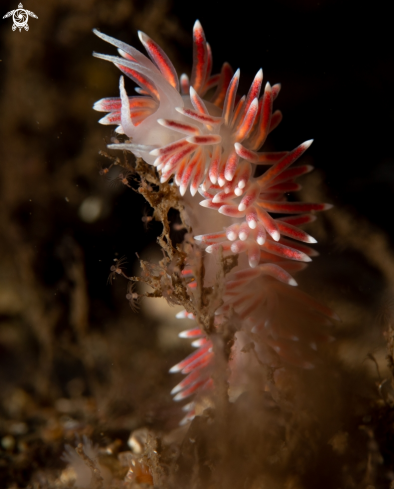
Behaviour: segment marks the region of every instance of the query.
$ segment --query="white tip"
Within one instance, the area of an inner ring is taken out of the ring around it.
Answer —
[[[257,72],[256,77],[256,78],[260,78],[262,81],[263,77],[263,70],[261,67],[260,70]]]
[[[150,152],[149,154],[155,156],[159,156],[160,154],[160,150],[161,149],[157,148],[151,151]]]
[[[238,187],[242,189],[246,186],[246,182],[245,180],[241,180],[238,184]]]
[[[187,188],[187,186],[181,185],[180,185],[179,189],[181,196],[184,196],[186,192]]]
[[[190,192],[193,197],[194,197],[197,192],[198,188],[199,187],[191,186],[190,187]]]
[[[238,207],[238,210],[241,212],[245,210],[246,209],[246,205],[244,203],[240,203]]]
[[[176,373],[180,371],[181,369],[177,366],[179,365],[176,365],[172,367],[169,371],[169,373]]]
[[[179,384],[173,388],[170,393],[172,394],[170,395],[172,395],[176,394],[182,390],[181,386],[180,388],[179,385]]]
[[[194,409],[195,405],[194,401],[192,402],[191,402],[187,404],[182,407],[182,411],[186,412],[188,411],[192,411],[190,410]]]
[[[195,415],[192,415],[188,414],[179,422],[179,426],[181,427],[186,425],[190,422],[195,418]]]
[[[212,253],[213,252],[213,248],[211,244],[210,246],[209,246],[204,250],[208,253]]]
[[[279,241],[280,237],[280,233],[279,232],[274,230],[275,231],[270,232],[271,237],[276,241]]]
[[[303,143],[304,148],[306,149],[310,147],[314,140],[312,139],[308,140]]]
[[[256,221],[252,220],[253,221],[248,222],[248,225],[250,229],[255,229],[257,225]]]
[[[311,236],[310,237],[309,235],[308,240],[307,242],[311,244],[316,244],[317,242],[317,240]]]
[[[242,195],[243,191],[241,188],[237,187],[234,190],[235,195],[240,196]]]
[[[255,268],[258,264],[259,263],[259,259],[257,258],[252,258],[250,259],[249,260],[249,264],[251,268]]]
[[[265,239],[262,237],[258,237],[256,240],[259,245],[261,246],[265,243]]]
[[[235,232],[231,232],[227,234],[227,237],[229,241],[235,241],[236,237],[237,239],[237,234]]]
[[[149,41],[150,38],[145,33],[141,31],[138,31],[138,36],[141,42],[141,43],[145,45],[146,42]]]
[[[245,232],[241,232],[240,234],[239,232],[239,236],[240,240],[245,241],[247,238],[248,237],[246,233]]]
[[[204,200],[199,203],[199,205],[203,207],[207,207],[208,208],[210,204],[211,200],[212,199],[206,199],[208,200]]]
[[[324,206],[324,210],[328,210],[332,208],[333,208],[333,204],[327,203],[325,203]]]
[[[197,94],[197,93],[193,87],[194,86],[190,86],[190,96],[193,97],[191,96],[196,96]]]
[[[288,284],[292,286],[296,286],[298,285],[294,278],[290,278],[292,279],[289,279]]]
[[[210,175],[209,177],[212,184],[216,184],[217,180],[215,175]]]
[[[215,194],[217,195],[213,196],[212,201],[213,203],[217,203],[221,201],[221,196],[219,194]]]
[[[107,125],[107,115],[103,117],[97,122],[104,125]],[[95,110],[98,110],[94,108],[96,107],[94,107],[92,108]]]
[[[202,28],[200,21],[197,19],[195,22],[194,27],[193,25],[193,30],[196,29],[200,28],[201,30]]]
[[[197,235],[199,236],[195,236],[194,239],[197,241],[202,241],[203,237],[203,235]]]
[[[178,312],[175,317],[179,319],[181,319],[186,318],[186,314],[187,314],[186,310],[184,310],[179,312]],[[179,336],[182,337],[183,336],[180,336],[182,333],[180,333]]]

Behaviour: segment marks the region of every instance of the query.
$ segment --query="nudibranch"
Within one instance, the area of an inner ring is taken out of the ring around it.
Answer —
[[[215,325],[219,327],[226,321],[227,313],[236,313],[241,326],[236,334],[231,359],[232,375],[242,368],[242,345],[252,345],[259,362],[277,367],[283,363],[303,368],[312,368],[316,363],[318,345],[333,340],[327,329],[337,317],[335,313],[308,295],[294,288],[297,284],[292,274],[302,270],[316,253],[309,245],[315,243],[315,239],[299,227],[315,219],[314,212],[329,209],[331,204],[288,202],[286,194],[300,189],[297,178],[311,171],[311,165],[293,165],[312,144],[310,139],[291,151],[265,152],[261,150],[268,135],[281,123],[282,115],[279,110],[273,111],[273,103],[280,91],[280,85],[263,84],[263,71],[258,71],[247,94],[241,97],[237,94],[240,74],[224,62],[220,74],[212,75],[212,54],[200,23],[196,21],[193,31],[193,65],[190,80],[184,73],[179,79],[172,63],[162,49],[144,33],[139,32],[139,37],[149,56],[124,43],[95,30],[97,36],[118,48],[119,56],[93,54],[97,57],[111,62],[137,84],[137,96],[128,96],[122,75],[119,86],[120,97],[104,98],[94,105],[95,110],[108,112],[99,123],[117,125],[116,131],[129,139],[122,144],[110,144],[109,148],[130,151],[158,169],[162,183],[172,178],[183,196],[189,187],[193,197],[198,191],[204,198],[199,205],[225,215],[229,225],[219,232],[194,236],[209,254],[221,249],[225,254],[246,254],[247,259],[240,256],[240,265],[226,277],[223,289],[223,304],[216,311]],[[211,341],[199,326],[181,333],[181,337],[192,338],[197,351],[172,368],[170,372],[181,372],[188,376],[173,389],[176,401],[209,391],[213,385],[211,375],[213,354]],[[187,413],[184,423],[195,416],[195,401],[183,407]],[[194,288],[193,268],[182,270],[184,278],[191,277],[190,288]],[[255,168],[262,165],[269,169],[254,177]],[[194,319],[193,315],[185,311],[177,316]]]

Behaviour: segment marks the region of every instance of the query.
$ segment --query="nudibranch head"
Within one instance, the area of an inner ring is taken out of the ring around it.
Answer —
[[[267,83],[261,96],[263,72],[259,70],[246,96],[237,97],[240,70],[234,73],[228,63],[224,63],[220,74],[212,75],[212,54],[199,21],[195,22],[193,33],[193,66],[190,80],[184,73],[179,79],[172,63],[162,49],[144,33],[139,32],[139,37],[148,54],[150,59],[131,46],[94,30],[96,35],[118,48],[120,57],[97,54],[95,56],[113,63],[139,86],[136,90],[139,96],[129,97],[126,92],[123,77],[119,80],[120,98],[104,98],[93,105],[97,111],[110,112],[99,121],[103,124],[117,124],[117,132],[130,137],[129,143],[110,145],[111,149],[127,149],[159,169],[163,183],[173,175],[182,195],[190,186],[191,194],[195,194],[202,183],[205,190],[212,185],[224,186],[228,182],[241,189],[246,185],[245,175],[252,173],[251,164],[272,164],[281,158],[284,154],[256,153],[263,144],[267,136],[281,121],[281,111],[272,112],[272,105],[281,87]],[[209,100],[205,97],[210,94]]]

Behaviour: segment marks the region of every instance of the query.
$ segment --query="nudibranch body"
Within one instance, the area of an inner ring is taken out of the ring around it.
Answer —
[[[278,126],[282,118],[281,111],[273,111],[273,103],[280,90],[280,85],[266,84],[262,93],[263,72],[258,71],[247,94],[238,99],[237,94],[240,71],[234,72],[225,62],[219,75],[211,75],[212,55],[200,23],[196,21],[193,32],[193,66],[190,80],[185,74],[179,79],[171,62],[162,49],[144,33],[138,34],[151,59],[124,43],[95,31],[99,37],[117,47],[121,57],[95,54],[95,56],[113,63],[138,85],[136,97],[127,96],[122,76],[120,80],[120,97],[101,99],[93,108],[109,113],[99,122],[117,125],[116,131],[131,139],[123,144],[111,144],[110,148],[128,150],[156,167],[163,183],[172,177],[183,196],[189,186],[192,196],[198,191],[204,198],[199,204],[226,216],[228,227],[217,232],[194,237],[210,254],[220,249],[225,254],[246,254],[249,267],[244,266],[245,258],[240,257],[240,265],[225,278],[222,305],[216,311],[215,326],[220,329],[229,314],[236,314],[240,323],[235,339],[231,360],[232,379],[244,368],[243,345],[252,345],[259,362],[274,367],[286,364],[302,368],[313,368],[318,361],[317,351],[320,344],[330,342],[332,338],[327,329],[337,317],[334,312],[298,289],[293,274],[303,269],[316,253],[309,245],[317,241],[299,227],[316,219],[313,212],[328,209],[330,204],[288,202],[286,195],[301,188],[296,179],[312,170],[310,165],[293,165],[309,147],[312,141],[305,142],[292,151],[260,152],[269,133]],[[170,372],[181,372],[188,376],[172,390],[176,400],[182,400],[194,395],[208,392],[213,386],[211,375],[213,354],[211,341],[199,326],[181,333],[182,337],[195,339],[192,344],[198,350],[172,368]],[[194,401],[185,406],[185,422],[193,418],[196,406]],[[189,288],[195,287],[193,267],[182,270],[183,277],[190,279]],[[269,168],[259,176],[254,178],[254,169],[261,164]],[[185,311],[178,316],[194,319],[193,315]]]

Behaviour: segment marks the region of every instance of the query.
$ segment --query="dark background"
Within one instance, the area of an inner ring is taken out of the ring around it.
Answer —
[[[147,229],[140,217],[152,212],[141,196],[118,183],[114,173],[109,181],[98,174],[110,161],[97,153],[112,141],[113,128],[96,124],[101,115],[90,108],[101,97],[117,96],[118,76],[116,68],[92,57],[92,51],[114,53],[114,49],[93,35],[93,27],[139,48],[137,29],[143,30],[165,49],[179,72],[190,73],[192,56],[192,26],[198,17],[213,51],[215,73],[224,61],[241,70],[240,92],[245,94],[258,68],[263,67],[265,81],[283,84],[275,106],[283,111],[284,120],[268,140],[274,150],[290,149],[310,138],[316,139],[304,159],[319,169],[306,194],[334,203],[333,219],[325,218],[326,229],[317,230],[323,258],[318,258],[314,278],[320,269],[323,278],[314,282],[315,289],[335,288],[338,307],[347,318],[341,299],[354,301],[359,308],[350,321],[354,325],[367,312],[371,318],[381,314],[380,294],[394,283],[393,264],[390,250],[394,236],[392,201],[394,186],[394,156],[391,142],[394,128],[394,65],[393,20],[389,2],[362,3],[343,0],[279,0],[239,3],[235,8],[228,3],[171,1],[93,0],[26,0],[23,5],[39,17],[29,19],[29,32],[11,32],[12,18],[0,20],[0,150],[0,391],[2,395],[0,432],[7,436],[11,421],[26,421],[28,429],[23,435],[36,436],[40,447],[53,440],[61,442],[70,435],[59,420],[58,399],[94,399],[101,411],[91,425],[123,437],[133,428],[145,424],[167,428],[175,426],[180,416],[168,393],[173,381],[165,372],[189,349],[181,343],[162,343],[162,323],[170,320],[132,314],[125,299],[126,282],[117,280],[111,288],[106,281],[114,258],[127,257],[126,273],[137,273],[135,256],[153,245],[162,225],[152,222]],[[80,207],[89,196],[99,200],[102,211],[93,223],[80,218]],[[17,0],[1,2],[1,16],[17,7]],[[71,415],[86,423],[87,407]],[[357,330],[350,328],[348,335],[357,335]]]
[[[234,68],[241,67],[241,92],[245,92],[258,69],[264,67],[264,80],[283,85],[275,107],[282,110],[285,119],[270,138],[276,149],[294,147],[302,141],[314,137],[315,141],[308,153],[316,168],[323,171],[331,202],[351,207],[392,235],[393,225],[389,217],[392,185],[391,167],[394,163],[390,142],[393,129],[393,91],[394,65],[389,2],[376,2],[372,5],[346,1],[296,1],[249,2],[235,9],[223,3],[200,2],[197,11],[183,2],[118,2],[92,1],[79,4],[70,0],[46,3],[32,0],[29,7],[40,19],[30,19],[30,32],[10,32],[12,19],[2,20],[1,86],[3,95],[2,144],[6,151],[11,144],[6,135],[13,134],[12,146],[31,146],[25,149],[33,159],[37,145],[45,153],[46,171],[54,175],[65,170],[69,160],[77,160],[93,130],[103,138],[111,138],[113,128],[94,126],[100,115],[89,109],[97,98],[117,95],[117,69],[90,57],[93,50],[110,53],[112,48],[93,36],[90,28],[95,27],[135,46],[140,46],[135,30],[140,28],[165,46],[179,71],[189,72],[191,61],[191,29],[196,18],[200,19],[213,50],[215,71],[219,70],[223,61],[228,61]],[[133,226],[114,225],[125,206],[115,203],[119,208],[105,224],[115,228],[99,236],[106,242],[117,240],[113,233],[124,232],[139,223],[138,213],[127,210],[128,217],[133,220]],[[124,248],[141,251],[147,240],[140,228]],[[98,160],[97,151],[106,147],[102,138],[101,143],[85,151],[84,158]],[[27,163],[19,162],[14,178],[28,180]],[[25,205],[38,189],[29,184]],[[3,2],[2,10],[13,9],[12,2]],[[89,227],[79,232],[91,233]],[[46,121],[40,120],[40,115],[46,115]],[[16,121],[19,110],[22,116]]]

